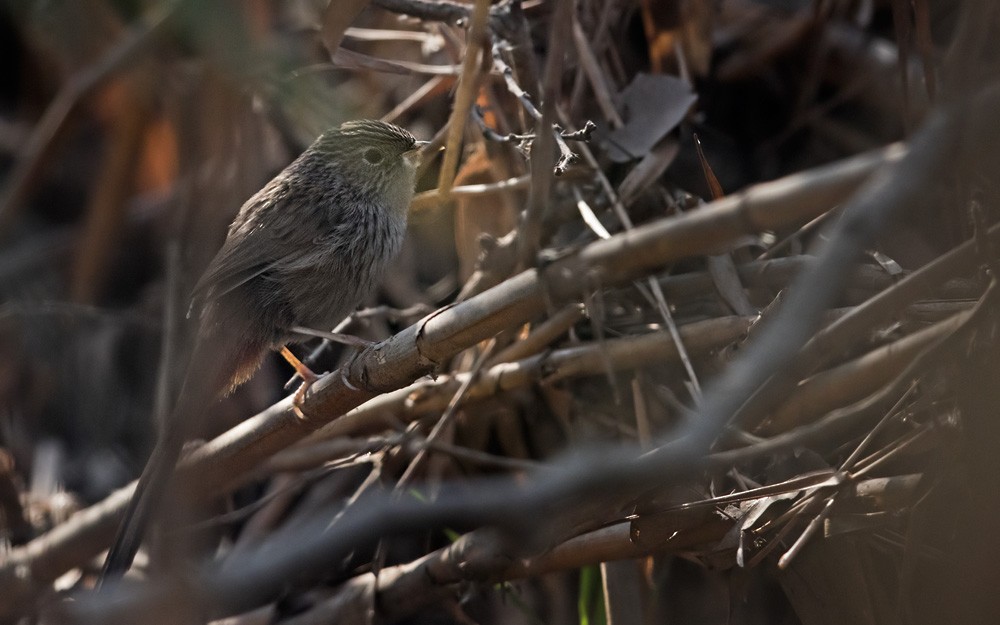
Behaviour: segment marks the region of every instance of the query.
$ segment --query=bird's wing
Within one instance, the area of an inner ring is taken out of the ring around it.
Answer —
[[[263,257],[249,256],[239,251],[245,249],[243,244],[222,248],[196,284],[191,295],[192,306],[196,306],[210,298],[218,298],[238,288],[254,278],[266,272],[275,261]],[[253,244],[252,240],[245,240],[241,243]]]
[[[230,229],[229,236],[193,289],[191,301],[193,307],[198,307],[207,299],[220,297],[287,261],[287,256],[309,245],[309,228],[287,213],[295,210],[296,201],[293,188],[284,181],[276,179],[247,202],[242,209]]]

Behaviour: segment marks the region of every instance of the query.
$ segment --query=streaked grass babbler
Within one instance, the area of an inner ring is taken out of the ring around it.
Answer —
[[[122,574],[130,565],[140,545],[149,520],[163,496],[183,446],[216,397],[243,383],[258,367],[268,350],[280,349],[310,381],[310,374],[284,347],[304,337],[292,330],[299,327],[329,330],[351,312],[379,282],[404,240],[407,214],[415,182],[417,140],[406,130],[380,121],[352,121],[321,135],[307,150],[243,205],[228,231],[225,242],[196,285],[192,296],[192,314],[198,314],[199,326],[192,355],[175,408],[161,428],[156,445],[139,480],[105,564],[105,578]]]

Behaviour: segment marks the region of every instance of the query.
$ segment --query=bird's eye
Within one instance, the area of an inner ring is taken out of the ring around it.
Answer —
[[[374,148],[370,148],[364,152],[363,156],[364,160],[371,164],[377,164],[383,161],[384,155],[378,150]]]

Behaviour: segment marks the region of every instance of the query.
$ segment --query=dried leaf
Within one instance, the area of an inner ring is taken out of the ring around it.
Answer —
[[[708,256],[708,269],[717,290],[725,302],[734,313],[743,316],[754,316],[759,312],[750,302],[739,278],[736,266],[730,254]]]
[[[331,61],[333,66],[340,69],[364,70],[366,69],[383,73],[404,75],[419,74],[452,76],[459,74],[460,66],[444,65],[433,65],[400,61],[393,61],[379,58],[344,48],[339,48],[332,54]]]
[[[623,204],[628,205],[635,199],[651,184],[661,176],[675,159],[679,151],[679,143],[675,138],[668,136],[663,139],[632,168],[618,188],[618,196]]]
[[[758,314],[756,308],[750,303],[739,277],[736,267],[731,255],[731,253],[708,257],[708,266],[709,272],[720,295],[733,312],[742,316],[752,316]],[[705,178],[714,200],[721,198],[726,194],[703,152],[700,140],[695,134],[694,139],[698,156]]]
[[[704,153],[700,140],[696,134],[694,134],[694,140],[699,161],[705,178],[711,193],[711,199],[716,200],[724,197],[725,193],[722,187],[710,165]]]
[[[682,121],[690,108],[698,99],[687,82],[675,77],[639,73],[620,95],[622,115],[626,125],[609,133],[606,140],[609,157],[616,162],[624,162],[645,156],[655,145]]]

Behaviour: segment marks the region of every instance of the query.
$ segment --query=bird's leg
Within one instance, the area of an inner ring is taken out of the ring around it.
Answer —
[[[322,338],[334,342],[357,348],[351,360],[356,359],[361,350],[371,347],[377,343],[351,335],[319,330],[302,326],[294,326],[290,329],[293,333]],[[301,409],[301,404],[308,389],[319,377],[290,352],[287,347],[282,347],[281,352],[282,356],[294,367],[298,375],[303,381],[293,400],[293,407],[300,418],[306,418]],[[347,386],[353,389],[356,388],[348,382],[344,376],[342,367],[341,376]],[[295,380],[295,376],[285,385],[286,390]]]
[[[305,395],[308,390],[319,378],[307,365],[302,362],[284,345],[279,352],[285,359],[296,371],[303,381],[296,393],[293,399],[293,409],[298,417],[302,419],[307,419],[301,408]]]

